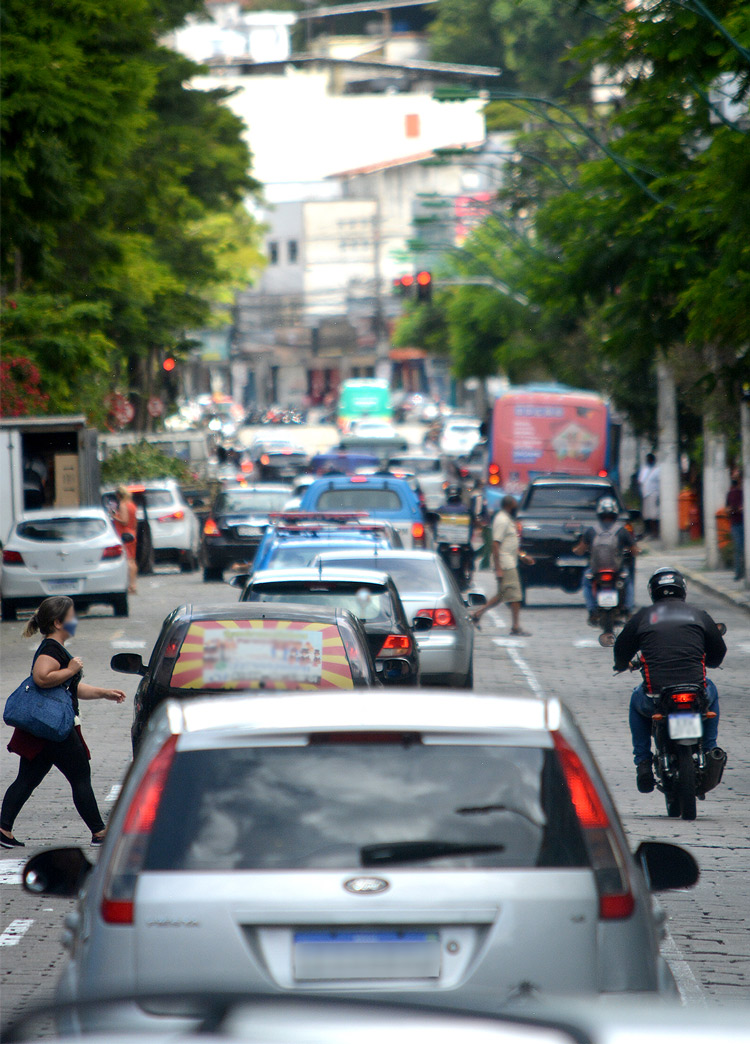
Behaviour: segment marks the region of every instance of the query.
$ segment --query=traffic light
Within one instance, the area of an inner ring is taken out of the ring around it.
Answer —
[[[394,292],[403,297],[410,296],[415,282],[414,276],[408,274],[401,277],[394,279],[393,284]]]
[[[416,275],[417,293],[417,297],[418,301],[426,303],[431,301],[432,297],[432,277],[430,271],[421,271]]]
[[[176,363],[175,359],[172,357],[166,357],[162,363],[162,367],[165,372],[170,373],[175,369]]]

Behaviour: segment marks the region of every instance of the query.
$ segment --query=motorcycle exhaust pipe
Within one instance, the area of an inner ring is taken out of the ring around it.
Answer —
[[[705,762],[704,779],[702,792],[706,793],[718,786],[721,781],[727,760],[727,755],[725,751],[720,748],[716,748],[705,753]]]

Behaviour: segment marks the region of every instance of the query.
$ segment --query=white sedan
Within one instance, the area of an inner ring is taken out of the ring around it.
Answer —
[[[128,616],[128,573],[125,549],[107,514],[100,507],[81,508],[53,508],[25,513],[14,525],[2,553],[2,574],[0,578],[1,613],[3,620],[14,620],[20,608],[36,608],[44,598],[55,595],[66,595],[73,598],[78,608],[97,603],[111,604],[116,616]]]
[[[440,449],[447,456],[458,456],[469,455],[481,438],[481,425],[479,420],[468,418],[456,418],[446,422],[440,438]]]

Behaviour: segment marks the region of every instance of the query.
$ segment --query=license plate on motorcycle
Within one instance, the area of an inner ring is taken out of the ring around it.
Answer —
[[[670,738],[674,740],[687,739],[697,739],[701,738],[703,730],[702,725],[702,720],[700,714],[670,714],[668,718],[668,729]]]
[[[599,608],[608,609],[612,609],[617,607],[619,599],[617,591],[608,590],[606,591],[601,591],[597,593],[597,603]]]
[[[461,557],[460,552],[452,552],[450,555],[450,566],[453,568],[459,568],[461,564]]]

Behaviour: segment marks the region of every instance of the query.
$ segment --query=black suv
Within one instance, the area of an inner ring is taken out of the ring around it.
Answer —
[[[534,565],[519,563],[519,572],[524,593],[528,587],[556,587],[572,593],[579,590],[588,563],[587,558],[574,555],[573,550],[583,532],[596,522],[596,506],[603,496],[612,497],[618,505],[622,521],[630,525],[640,513],[627,511],[623,506],[618,490],[609,479],[596,477],[538,477],[530,483],[522,498],[517,517],[521,527],[521,549],[534,559]]]
[[[209,516],[204,523],[201,550],[204,582],[221,580],[225,569],[235,564],[252,562],[262,538],[270,522],[269,516],[282,510],[292,494],[292,486],[267,484],[255,486],[238,486],[226,488],[217,495]]]

